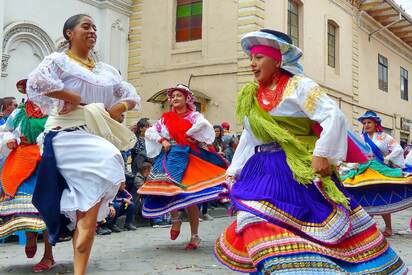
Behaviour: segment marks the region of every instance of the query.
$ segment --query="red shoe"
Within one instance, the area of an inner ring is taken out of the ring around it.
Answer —
[[[32,238],[27,238],[25,248],[25,253],[27,258],[33,258],[35,255],[37,251],[37,234],[35,234],[31,233]],[[33,243],[34,241],[34,245]],[[33,245],[30,245],[31,244]]]
[[[172,228],[170,230],[170,239],[172,240],[176,240],[180,234],[180,227],[182,223],[182,221],[179,216],[179,218],[173,219],[172,220]],[[178,229],[173,229],[173,225],[176,225],[179,224],[179,229],[177,230]]]
[[[196,234],[194,235],[192,235],[190,242],[186,245],[185,249],[188,250],[194,250],[198,248],[201,241],[200,237]]]
[[[46,259],[44,259],[44,257],[39,263],[34,266],[33,266],[32,270],[34,273],[38,273],[47,271],[51,269],[55,266],[55,261],[53,259],[49,259],[47,260],[51,260],[51,265],[48,265],[42,261]]]

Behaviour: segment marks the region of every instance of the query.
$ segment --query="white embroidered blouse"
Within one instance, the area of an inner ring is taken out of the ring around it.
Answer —
[[[317,156],[326,157],[330,162],[335,164],[340,160],[345,159],[347,152],[347,133],[349,126],[344,115],[336,104],[316,82],[306,77],[298,76],[294,76],[289,82],[284,92],[283,97],[278,106],[269,111],[269,115],[283,117],[306,117],[319,123],[323,129],[319,139],[316,142],[313,155]],[[255,152],[255,147],[263,143],[252,132],[248,119],[244,117],[244,128],[237,148],[230,166],[227,171],[227,175],[234,176],[239,175],[243,167],[247,161]]]
[[[27,94],[30,100],[40,107],[44,114],[53,115],[57,113],[62,107],[64,102],[61,100],[52,98],[45,96],[49,93],[66,89],[80,94],[82,104],[97,103],[103,103],[106,109],[121,101],[129,100],[136,103],[136,109],[140,109],[140,98],[132,85],[122,80],[119,72],[114,67],[99,61],[92,70],[89,70],[70,58],[64,53],[55,52],[46,57],[30,75],[27,84]]]
[[[404,152],[402,148],[398,142],[391,136],[388,134],[384,132],[375,132],[372,137],[371,140],[375,143],[382,153],[385,159],[389,160],[393,164],[404,169],[405,165]],[[372,150],[369,156],[369,157],[373,157],[373,155]]]
[[[215,138],[215,133],[213,127],[208,120],[206,120],[202,114],[198,112],[191,112],[184,118],[192,122],[192,127],[188,130],[186,134],[197,141],[202,142],[208,144],[212,144]],[[150,158],[154,158],[160,153],[162,149],[162,145],[160,142],[161,138],[171,139],[166,125],[163,123],[163,119],[156,121],[158,122],[146,130],[145,137],[145,143],[147,155]]]

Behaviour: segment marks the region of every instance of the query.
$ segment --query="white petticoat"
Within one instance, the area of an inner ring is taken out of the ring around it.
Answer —
[[[84,212],[88,210],[102,200],[98,213],[97,221],[100,221],[107,217],[109,210],[109,203],[113,200],[117,193],[120,183],[125,181],[124,168],[124,163],[120,151],[113,145],[105,139],[82,130],[68,132],[62,132],[55,136],[53,140],[53,147],[55,154],[58,169],[66,181],[69,188],[64,190],[62,196],[60,204],[61,208],[61,213],[68,217],[71,221],[69,229],[74,230],[76,223],[76,210]]]

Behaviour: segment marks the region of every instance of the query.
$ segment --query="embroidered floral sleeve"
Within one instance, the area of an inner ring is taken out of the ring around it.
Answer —
[[[127,82],[123,81],[122,81],[117,85],[115,85],[113,94],[116,99],[115,104],[122,101],[132,101],[136,103],[135,107],[133,108],[136,110],[140,110],[141,99],[136,90],[134,86]]]
[[[197,112],[193,113],[192,123],[193,123],[192,127],[188,130],[186,134],[191,137],[200,142],[203,142],[207,144],[212,144],[215,138],[215,133],[213,127],[208,120],[206,120],[202,114]]]
[[[384,140],[384,141],[387,145],[389,153],[385,156],[385,159],[389,160],[393,164],[399,167],[404,168],[405,166],[405,160],[403,154],[403,150],[399,143],[391,136],[385,133],[384,132],[382,136]]]
[[[344,115],[337,105],[335,101],[328,97],[325,90],[316,83],[308,78],[304,78],[300,83],[297,92],[297,103],[308,118],[319,123],[322,128],[322,131],[319,139],[317,140],[313,154],[314,155],[328,158],[330,162],[335,164],[340,160],[345,159],[347,151],[347,138],[348,124]]]
[[[61,68],[54,63],[53,54],[44,59],[37,67],[29,76],[27,84],[27,92],[28,98],[41,108],[42,112],[46,114],[50,114],[56,107],[60,109],[63,105],[63,101],[49,97],[46,95],[52,92],[64,90],[64,84],[60,77],[62,73]]]

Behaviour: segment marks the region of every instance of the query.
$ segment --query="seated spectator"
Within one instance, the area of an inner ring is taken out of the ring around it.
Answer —
[[[113,202],[113,206],[115,210],[115,216],[107,216],[107,227],[113,232],[117,233],[123,231],[116,224],[117,218],[123,215],[126,215],[126,221],[125,219],[124,229],[132,231],[136,230],[137,228],[131,224],[135,211],[136,206],[132,200],[132,196],[125,188],[125,183],[121,183],[117,194]]]
[[[128,190],[132,196],[132,200],[136,205],[138,204],[139,196],[137,192],[138,189],[143,185],[150,173],[152,167],[151,163],[147,162],[144,162],[139,168],[137,173],[134,178],[134,182],[132,187]]]
[[[137,193],[138,188],[141,187],[146,180],[150,173],[152,167],[151,163],[145,162],[143,163],[142,163],[136,175],[133,176],[133,180],[128,184],[127,185],[127,190],[132,196],[132,200],[135,205],[136,205],[135,215],[135,221],[138,221],[141,217],[141,212],[143,203],[143,199],[142,196]],[[128,183],[128,180],[125,181]]]
[[[228,144],[228,147],[225,149],[224,154],[225,159],[226,159],[230,164],[232,160],[236,149],[239,143],[237,138],[233,136],[230,140]]]
[[[104,220],[98,223],[97,222],[96,230],[96,234],[101,235],[110,235],[112,232],[112,230],[108,228],[108,225],[106,219],[104,219]],[[116,214],[116,211],[114,207],[113,208],[113,203],[110,203],[109,206],[109,217],[114,218]]]

